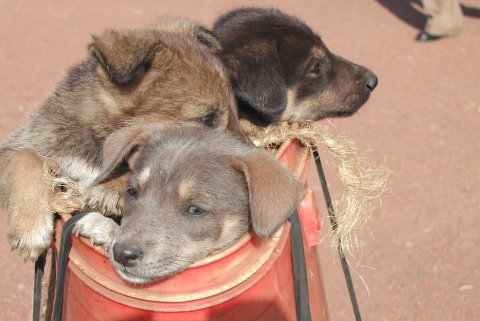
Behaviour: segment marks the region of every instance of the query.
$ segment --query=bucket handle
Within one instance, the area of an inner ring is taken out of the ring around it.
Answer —
[[[341,238],[337,234],[338,223],[336,217],[335,212],[329,191],[328,186],[325,175],[320,158],[317,146],[312,146],[312,150],[317,170],[318,177],[319,177],[327,208],[334,235],[337,239],[337,248],[342,266],[350,298],[356,321],[362,321],[362,319],[353,283],[350,272],[348,263],[345,257],[343,250],[342,242]]]
[[[294,287],[294,292],[295,302],[297,321],[311,321],[311,314],[309,302],[309,295],[305,256],[301,224],[298,212],[296,209],[290,219],[291,225],[291,246],[292,264]]]
[[[33,313],[32,320],[35,321],[39,321],[41,314],[40,308],[41,310],[41,299],[42,281],[46,259],[47,254],[47,250],[39,256],[35,262],[34,290],[33,301],[33,309],[32,315]]]
[[[65,279],[68,262],[68,255],[72,244],[71,235],[76,222],[86,215],[88,212],[77,214],[67,220],[63,225],[60,243],[60,248],[58,258],[58,262],[57,277],[55,283],[55,291],[54,302],[51,321],[61,321],[62,317],[62,313],[64,290]],[[47,251],[45,251],[37,260],[35,263],[35,278],[34,285],[33,308],[33,321],[40,321],[41,293],[41,282],[43,275]],[[53,265],[51,268],[56,269]]]

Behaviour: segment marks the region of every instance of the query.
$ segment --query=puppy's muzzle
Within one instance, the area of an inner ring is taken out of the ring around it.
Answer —
[[[115,261],[125,267],[131,267],[135,265],[142,259],[143,255],[142,250],[137,247],[133,245],[129,245],[122,243],[116,242],[113,246],[113,256]]]
[[[368,70],[366,70],[364,76],[365,86],[369,92],[372,92],[376,87],[378,83],[378,79],[376,75],[372,72]]]

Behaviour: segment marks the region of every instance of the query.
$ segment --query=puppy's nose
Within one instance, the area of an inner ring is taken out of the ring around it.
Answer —
[[[369,71],[367,71],[365,75],[365,84],[368,90],[371,92],[375,89],[378,83],[378,79],[376,75],[373,73]]]
[[[133,245],[128,245],[121,243],[116,242],[113,247],[113,252],[114,260],[119,263],[126,267],[130,267],[136,264],[143,256],[143,252],[137,247]]]

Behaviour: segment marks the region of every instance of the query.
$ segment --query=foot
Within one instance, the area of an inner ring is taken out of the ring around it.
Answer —
[[[420,42],[425,42],[430,41],[437,40],[443,37],[441,36],[439,36],[433,35],[423,30],[417,35],[416,40]]]
[[[85,199],[85,204],[90,208],[96,211],[110,215],[121,215],[121,210],[123,206],[123,202],[121,198],[120,193],[116,190],[106,188],[102,185],[98,185],[88,188],[90,189],[81,192]]]
[[[85,216],[78,221],[74,226],[73,231],[77,236],[81,235],[82,236],[90,239],[92,245],[100,245],[106,249],[109,247],[112,241],[119,226],[112,218],[106,217],[102,214],[97,212],[91,212]]]
[[[36,217],[39,219],[43,219],[43,221],[30,221],[25,218],[24,215],[12,215],[8,226],[7,233],[8,239],[12,249],[17,251],[24,260],[31,260],[35,261],[43,252],[47,250],[51,242],[54,228],[53,223],[53,214]]]
[[[54,227],[54,214],[48,203],[52,185],[52,181],[44,174],[45,158],[27,150],[19,150],[17,151],[11,151],[8,155],[10,163],[6,169],[2,168],[2,170],[7,170],[8,174],[6,182],[10,186],[9,193],[8,204],[9,216],[7,232],[8,239],[13,249],[18,251],[25,260],[29,259],[36,260],[49,246],[52,239]]]

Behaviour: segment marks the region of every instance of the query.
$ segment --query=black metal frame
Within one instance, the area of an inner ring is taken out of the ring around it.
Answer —
[[[337,234],[338,224],[336,217],[335,212],[329,191],[326,179],[323,168],[321,162],[317,147],[313,145],[312,150],[318,174],[322,188],[324,197],[328,211],[328,215],[334,232],[334,237],[336,237],[337,244],[337,248],[341,262],[346,281],[349,294],[354,312],[356,321],[360,321],[362,320],[356,296],[348,264],[343,251],[342,240]]]
[[[42,280],[44,272],[44,269],[46,261],[47,252],[45,252],[36,260],[35,265],[34,288],[32,316],[33,321],[37,321],[40,320],[41,312],[41,296]]]
[[[60,246],[58,258],[57,276],[55,284],[55,287],[52,316],[51,321],[61,321],[62,317],[62,312],[64,292],[64,288],[66,273],[68,262],[68,256],[71,246],[72,241],[71,236],[73,228],[76,222],[89,213],[82,213],[74,216],[65,222],[62,231],[60,242]],[[33,308],[33,314],[32,321],[40,321],[41,295],[41,280],[43,275],[46,257],[47,252],[44,252],[37,260],[35,264],[35,274]],[[50,268],[54,269],[57,267],[53,266]]]
[[[300,321],[311,321],[311,314],[309,302],[309,294],[304,247],[303,242],[302,229],[297,210],[296,209],[290,219],[291,225],[291,246],[292,264],[296,312],[297,320]]]

